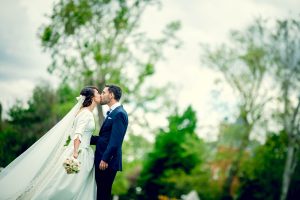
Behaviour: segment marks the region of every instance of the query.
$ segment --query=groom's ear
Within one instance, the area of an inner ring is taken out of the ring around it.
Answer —
[[[114,93],[112,92],[111,91],[112,98],[115,99]]]

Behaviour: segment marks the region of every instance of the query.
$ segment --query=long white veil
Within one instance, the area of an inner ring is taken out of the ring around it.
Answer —
[[[23,153],[12,162],[5,168],[1,171],[0,176],[0,199],[26,199],[26,193],[30,192],[36,188],[41,180],[47,177],[47,175],[50,171],[52,166],[55,165],[58,159],[64,150],[64,145],[68,136],[68,135],[72,134],[73,128],[73,123],[77,113],[80,109],[85,98],[84,96],[80,96],[76,98],[78,101],[76,105],[69,111],[65,117],[61,120],[42,137]]]

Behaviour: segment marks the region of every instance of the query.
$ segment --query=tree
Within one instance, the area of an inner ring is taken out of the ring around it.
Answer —
[[[169,117],[169,125],[167,130],[161,130],[155,141],[154,148],[149,154],[144,163],[141,174],[138,181],[138,185],[143,189],[139,198],[144,199],[157,199],[160,194],[166,195],[170,195],[174,197],[180,197],[180,195],[188,192],[192,189],[190,185],[181,185],[177,179],[180,176],[184,178],[190,177],[189,176],[197,165],[202,162],[201,153],[203,153],[203,143],[197,136],[195,133],[196,123],[196,115],[194,111],[191,107],[188,107],[181,116],[178,112]]]
[[[34,141],[38,139],[48,130],[56,123],[56,118],[57,117],[53,116],[51,106],[55,103],[56,99],[55,91],[47,84],[42,84],[36,87],[35,86],[32,96],[27,103],[29,107],[24,107],[21,102],[17,103],[10,109],[8,113],[10,118],[9,123],[14,126],[15,131],[26,134],[25,137],[32,138]]]
[[[250,157],[242,165],[240,175],[241,185],[239,190],[238,199],[275,199],[279,199],[280,194],[280,190],[274,190],[274,188],[280,188],[281,183],[281,176],[283,169],[282,163],[285,157],[284,152],[285,147],[286,139],[282,133],[278,135],[273,134],[269,136],[265,144],[258,147]]]
[[[76,83],[80,82],[80,85],[95,85],[102,89],[106,83],[114,83],[120,85],[126,94],[124,98],[124,103],[130,104],[132,119],[143,126],[147,126],[147,121],[142,118],[134,115],[140,111],[156,111],[158,106],[165,107],[161,104],[156,103],[154,107],[151,103],[154,99],[157,103],[160,94],[165,94],[167,87],[160,89],[154,86],[149,87],[145,87],[146,79],[155,73],[155,64],[164,57],[165,48],[169,46],[178,47],[180,42],[174,33],[180,28],[180,22],[173,22],[167,25],[161,37],[157,39],[150,39],[146,34],[139,30],[140,19],[145,9],[149,6],[159,4],[158,0],[136,0],[132,1],[118,0],[61,0],[54,5],[52,13],[49,17],[50,23],[42,26],[39,35],[45,50],[51,53],[52,62],[48,69],[50,73],[55,73],[65,80]],[[98,109],[99,122],[103,121],[102,108],[99,104]]]
[[[300,21],[295,19],[287,20],[279,20],[271,26],[267,20],[258,19],[253,25],[249,27],[245,33],[239,32],[232,32],[233,40],[231,45],[224,45],[216,51],[208,51],[205,57],[212,66],[223,74],[226,80],[232,87],[238,91],[243,102],[240,107],[240,114],[245,124],[249,129],[248,134],[252,130],[254,125],[261,117],[264,106],[270,99],[267,91],[263,91],[266,87],[263,81],[267,75],[268,83],[273,82],[272,90],[278,91],[272,94],[274,103],[278,105],[276,110],[271,110],[273,113],[272,119],[277,116],[277,120],[284,128],[284,132],[288,135],[289,141],[287,148],[287,154],[283,176],[283,180],[281,194],[281,200],[286,199],[291,178],[297,166],[299,154],[300,134],[300,116],[299,112],[300,106],[300,96],[299,92],[300,82],[300,60],[299,56],[300,42]],[[245,63],[250,74],[244,74],[242,68]],[[245,141],[242,145],[247,146],[247,134],[245,134]],[[224,189],[225,196],[229,185],[225,184]],[[241,46],[234,46],[237,42]],[[228,183],[232,182],[228,176]]]
[[[222,74],[226,83],[231,87],[237,96],[238,112],[237,120],[240,125],[244,127],[240,132],[240,141],[238,147],[236,148],[237,152],[234,156],[229,171],[228,175],[223,186],[223,191],[224,199],[230,198],[230,192],[234,177],[237,175],[242,158],[245,150],[249,144],[249,137],[253,130],[260,120],[266,103],[270,101],[266,88],[262,87],[266,77],[267,68],[269,64],[268,56],[263,44],[264,37],[260,20],[259,20],[244,31],[231,31],[230,44],[224,44],[214,49],[204,44],[204,48],[203,62],[213,69]]]
[[[112,193],[119,196],[120,199],[128,199],[136,194],[137,179],[140,174],[142,163],[146,155],[151,149],[152,145],[147,139],[140,135],[129,134],[125,139],[123,146],[123,164],[124,172],[117,174],[116,179],[113,185],[113,189]]]
[[[240,156],[238,166],[239,170],[242,164],[249,156],[250,150],[254,142],[251,140],[249,140],[246,148],[241,152],[240,146],[244,139],[245,131],[247,131],[247,127],[238,119],[236,122],[232,123],[225,121],[220,124],[219,131],[218,139],[216,147],[215,154],[210,162],[211,162],[212,167],[214,174],[214,179],[218,182],[218,186],[224,190],[224,185],[228,182],[228,174],[232,168],[232,163],[236,162],[237,156]],[[229,193],[232,196],[234,196],[238,188],[239,183],[238,172],[235,174],[231,174],[232,184],[231,182]],[[223,192],[222,196],[224,196],[224,191]]]
[[[281,189],[281,200],[285,200],[287,197],[290,184],[299,160],[300,136],[300,114],[299,110],[300,106],[300,59],[299,55],[300,43],[300,18],[294,19],[278,20],[274,29],[274,31],[269,30],[270,34],[270,40],[268,44],[273,63],[272,64],[271,73],[280,91],[278,96],[279,104],[282,105],[283,109],[278,109],[279,122],[284,126],[284,130],[288,137],[287,153],[283,175]]]
[[[287,156],[286,152],[286,148],[288,145],[288,138],[287,134],[282,131],[278,133],[269,133],[265,144],[257,147],[253,153],[242,165],[242,169],[239,174],[241,182],[237,199],[250,200],[257,200],[261,199],[272,200],[279,200],[281,191],[273,188],[281,188],[282,180],[282,174],[284,170],[284,166],[283,164]],[[299,196],[299,187],[300,175],[299,171],[293,176],[292,180],[295,184],[291,188],[290,193],[287,199],[297,199]]]
[[[1,166],[5,166],[22,153],[29,147],[39,138],[51,127],[55,120],[51,115],[51,108],[48,106],[53,103],[54,99],[54,94],[52,90],[47,86],[40,85],[34,89],[32,97],[28,101],[28,107],[23,108],[25,107],[21,101],[17,101],[9,110],[8,113],[9,119],[5,121],[3,129],[0,134],[1,139],[0,146],[0,152],[1,156],[0,163]]]
[[[0,102],[0,132],[2,129],[2,125],[3,127],[2,122],[3,124],[2,119],[2,113],[3,107],[2,109],[2,105]]]
[[[70,86],[62,85],[56,91],[50,87],[48,83],[42,83],[35,87],[32,95],[24,107],[24,103],[19,100],[8,110],[8,114],[9,118],[3,122],[3,127],[0,131],[0,166],[5,166],[25,151],[35,142],[41,137],[63,117],[70,109],[75,104],[74,93],[78,93],[78,91],[71,90]]]

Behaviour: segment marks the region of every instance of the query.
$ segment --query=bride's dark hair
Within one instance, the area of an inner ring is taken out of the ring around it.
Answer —
[[[94,96],[94,89],[98,91],[99,92],[98,88],[94,86],[87,86],[85,87],[81,90],[80,95],[86,96],[85,97],[85,99],[83,103],[82,104],[83,107],[87,107],[91,105],[92,103],[92,99]]]

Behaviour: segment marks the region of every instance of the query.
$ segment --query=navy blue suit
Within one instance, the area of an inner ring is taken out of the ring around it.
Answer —
[[[97,200],[109,200],[111,197],[111,188],[117,171],[122,171],[122,145],[123,141],[128,125],[128,116],[122,105],[115,108],[106,118],[103,123],[98,136],[92,136],[91,141],[91,145],[96,145],[95,158],[94,162],[95,164],[95,173],[97,185]],[[107,170],[100,170],[99,166],[101,160],[102,160],[109,164]]]

